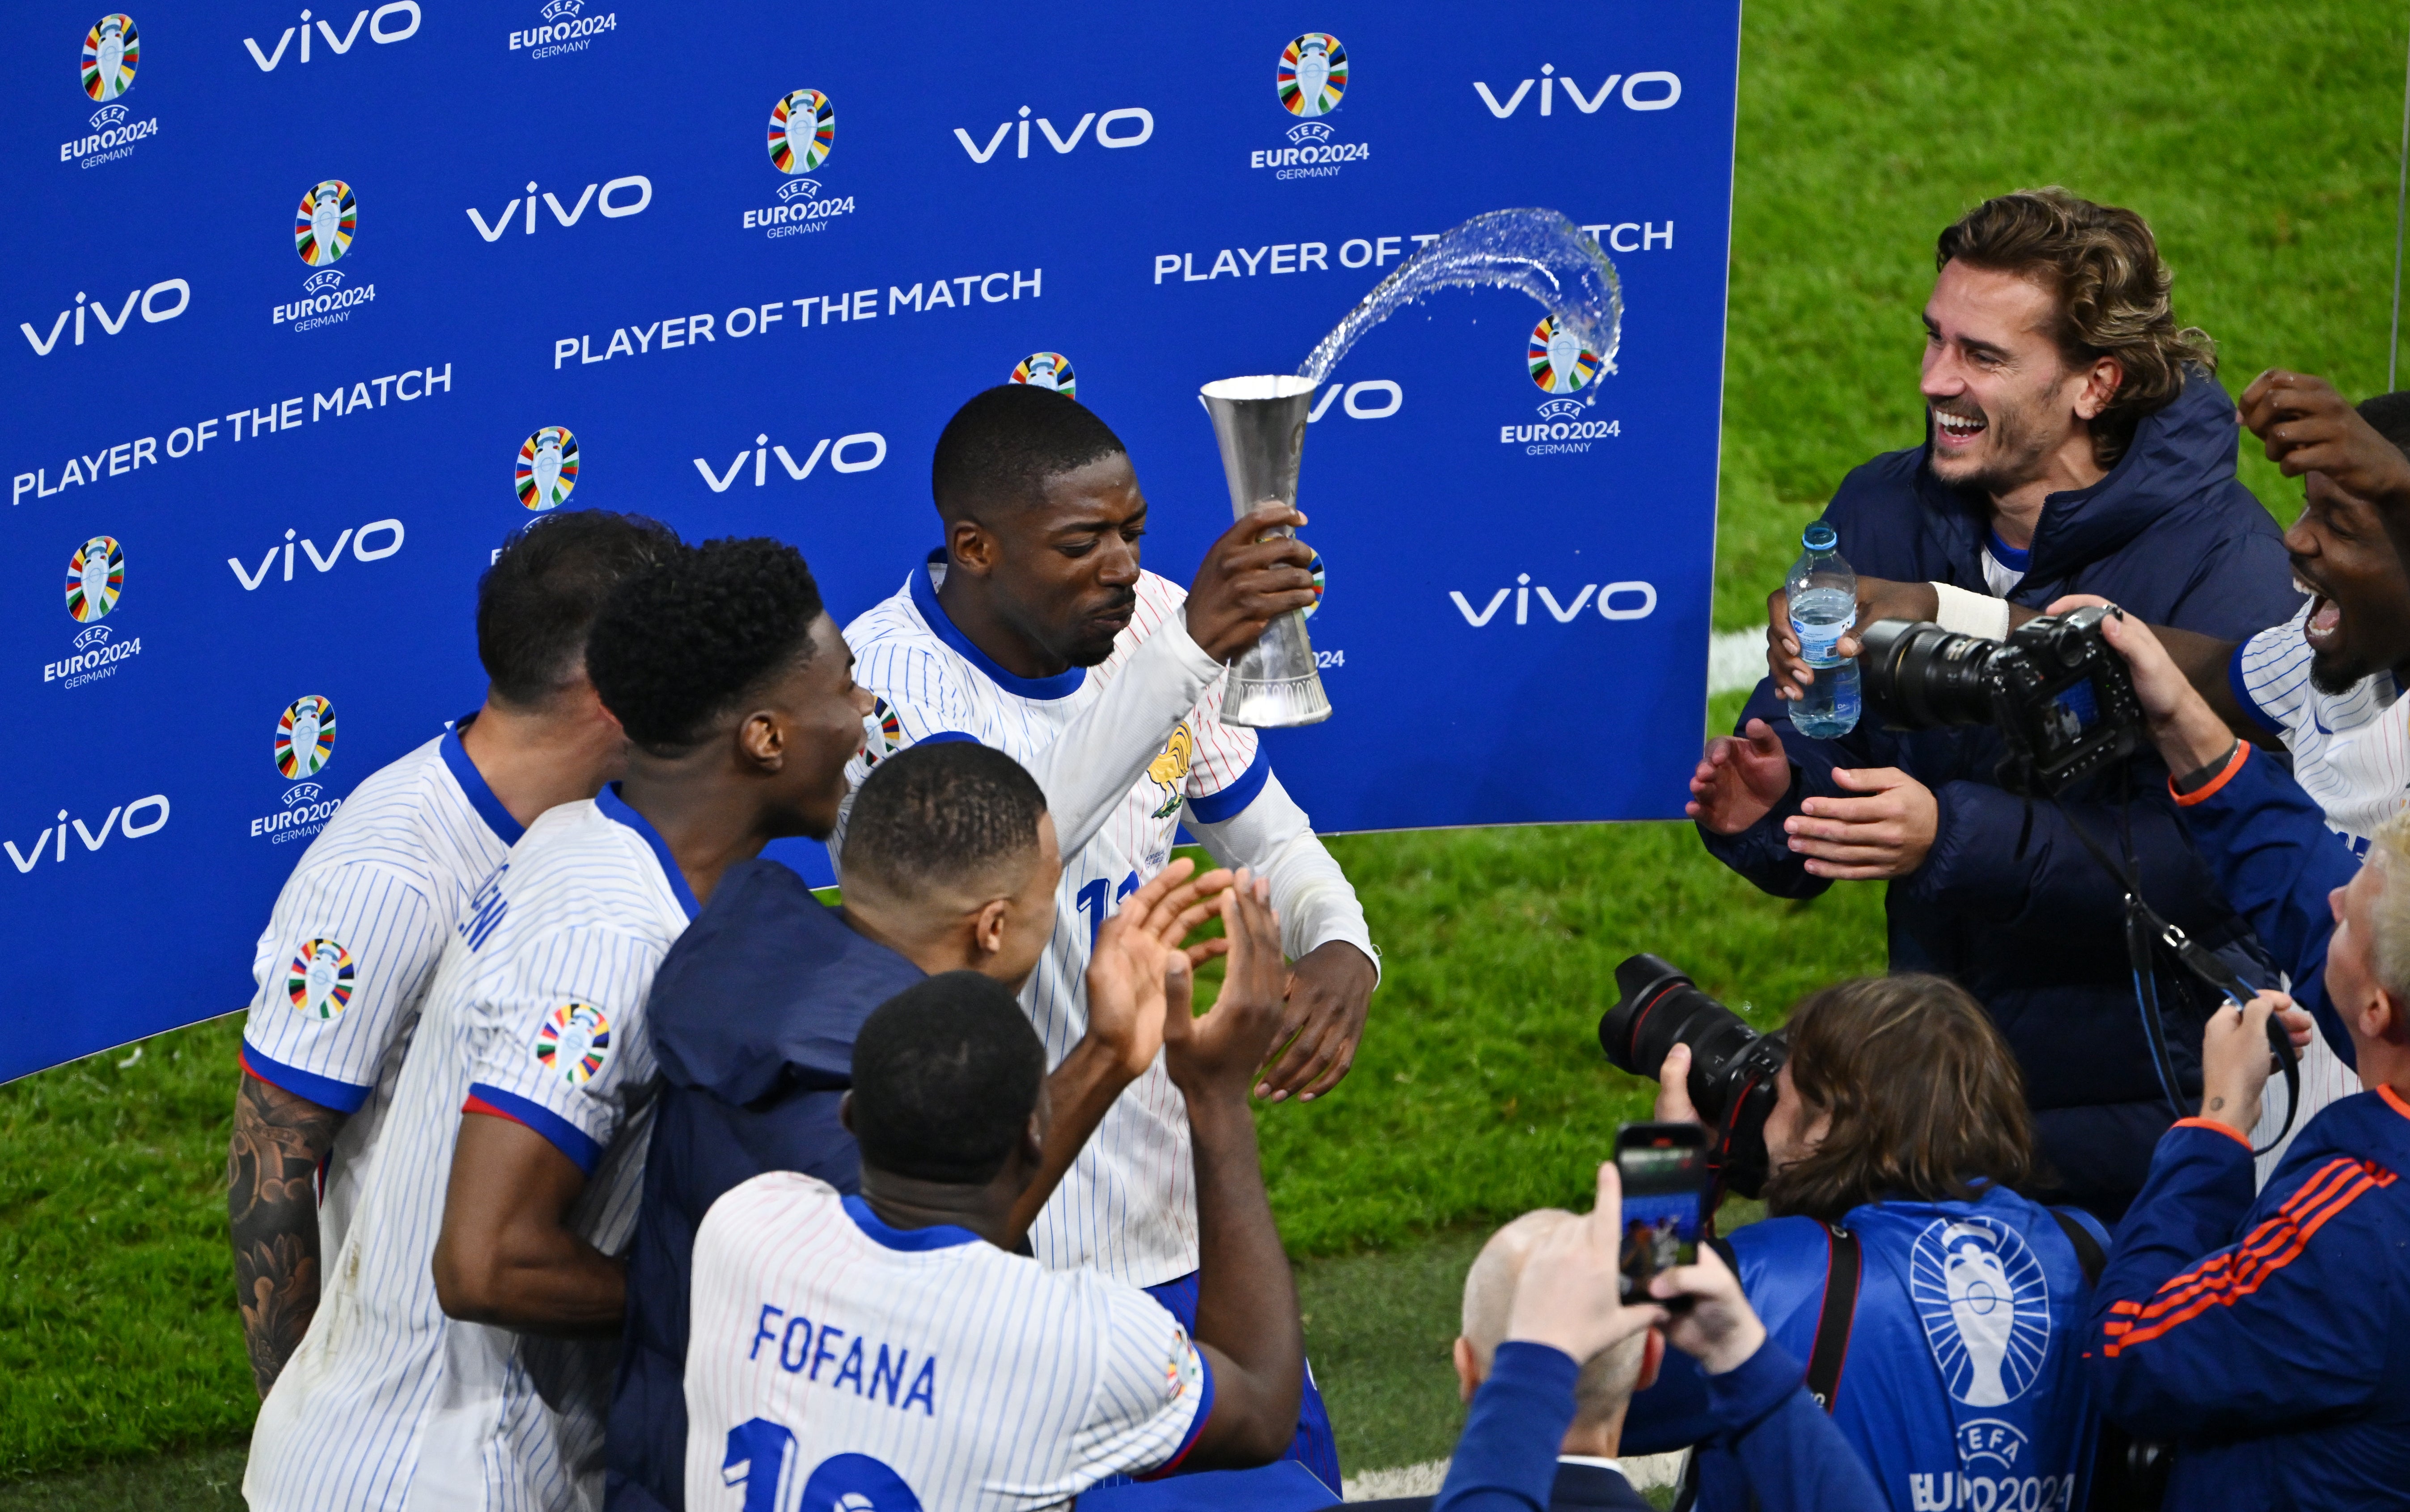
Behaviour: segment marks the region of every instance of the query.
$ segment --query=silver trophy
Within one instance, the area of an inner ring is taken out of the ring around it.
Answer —
[[[1295,507],[1302,444],[1316,384],[1301,376],[1254,376],[1222,380],[1203,386],[1199,396],[1211,415],[1236,518],[1243,516],[1262,502],[1275,501]],[[1293,611],[1271,621],[1260,640],[1230,667],[1220,719],[1227,724],[1261,728],[1312,725],[1328,718],[1332,709],[1319,677],[1302,611]]]

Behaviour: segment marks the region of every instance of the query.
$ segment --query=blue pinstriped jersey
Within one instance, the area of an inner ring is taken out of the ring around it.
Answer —
[[[254,954],[255,994],[247,1015],[241,1057],[251,1073],[348,1116],[327,1162],[321,1210],[321,1257],[336,1256],[391,1104],[399,1071],[444,945],[476,890],[523,832],[470,760],[456,731],[448,731],[365,779],[306,850],[280,894]]]
[[[539,1512],[600,1506],[602,1427],[617,1353],[616,1341],[562,1341],[453,1320],[441,1312],[430,1274],[462,1113],[509,1117],[539,1132],[588,1174],[571,1219],[575,1231],[607,1254],[623,1252],[632,1225],[655,1074],[643,1011],[658,964],[694,913],[693,900],[665,847],[643,818],[608,790],[597,799],[558,806],[533,824],[447,946],[396,1090],[387,1136],[342,1250],[329,1262],[317,1318],[260,1412],[244,1489],[254,1509],[481,1508],[490,1512]]]
[[[972,739],[1031,764],[1127,665],[1138,647],[1184,605],[1184,591],[1154,573],[1140,573],[1133,615],[1105,663],[1043,679],[1019,678],[991,660],[952,624],[937,602],[930,567],[922,567],[900,591],[848,625],[857,682],[878,697],[867,747],[851,772],[857,783],[882,756],[925,739]],[[1086,1032],[1085,975],[1091,945],[1103,919],[1167,863],[1183,813],[1214,823],[1239,813],[1262,789],[1270,770],[1254,730],[1220,723],[1224,684],[1217,680],[1164,740],[1162,750],[1086,844],[1065,857],[1053,937],[1020,999],[1056,1065]],[[1193,1161],[1184,1102],[1159,1059],[1116,1101],[1030,1231],[1035,1253],[1051,1268],[1094,1265],[1117,1279],[1144,1287],[1178,1278],[1198,1267]]]
[[[692,1512],[918,1507],[962,1512],[1028,1512],[1061,1506],[1109,1475],[1158,1473],[1178,1465],[1211,1413],[1212,1379],[1198,1349],[1172,1315],[1142,1291],[1089,1271],[1052,1272],[953,1226],[893,1230],[864,1202],[804,1174],[773,1172],[740,1184],[713,1205],[695,1240],[692,1330],[685,1371],[689,1418],[685,1504]]]

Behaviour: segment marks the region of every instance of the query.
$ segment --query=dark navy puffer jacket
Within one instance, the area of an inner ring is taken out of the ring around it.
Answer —
[[[2003,744],[1989,727],[1890,732],[1873,709],[1847,738],[1819,742],[1794,731],[1768,680],[1761,681],[1740,720],[1768,719],[1794,766],[1790,795],[1759,824],[1733,837],[1700,831],[1710,852],[1774,896],[1810,898],[1831,885],[1808,873],[1781,828],[1806,795],[1842,795],[1831,769],[1898,767],[1932,789],[1939,810],[1935,842],[1918,872],[1890,882],[1886,903],[1892,970],[1936,972],[1957,979],[1991,1011],[2019,1058],[2046,1153],[2065,1184],[2058,1193],[2112,1219],[2143,1183],[2156,1140],[2171,1120],[2148,1052],[2125,950],[2120,889],[2068,829],[2070,815],[2113,848],[2119,784],[2104,777],[2069,791],[2063,808],[2010,795],[1992,781]],[[2141,423],[2124,458],[2094,487],[2050,496],[2030,547],[2029,570],[2009,599],[2039,609],[2066,593],[2098,593],[2151,623],[2236,640],[2288,618],[2299,607],[2278,526],[2235,475],[2238,433],[2234,405],[2213,379],[2196,370],[2176,401]],[[1989,527],[1987,504],[1939,482],[1921,447],[1882,455],[1851,472],[1823,514],[1858,573],[1895,581],[1937,581],[1987,593],[1981,560]],[[2219,894],[2167,797],[2164,768],[2146,755],[2130,763],[2131,817],[2145,899],[2161,914],[2236,961],[2255,982],[2273,979],[2244,926]],[[2168,1018],[2180,1071],[2197,1096],[2199,1028],[2196,999]],[[2162,998],[2174,1003],[2193,996],[2162,970]]]

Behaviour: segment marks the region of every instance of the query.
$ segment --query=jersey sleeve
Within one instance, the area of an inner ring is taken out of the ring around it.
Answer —
[[[332,863],[306,870],[289,878],[254,952],[255,994],[248,1012],[240,1055],[245,1070],[286,1091],[341,1113],[354,1113],[368,1100],[404,1019],[441,957],[444,932],[420,880],[387,866]]]
[[[1146,1478],[1174,1473],[1190,1452],[1212,1412],[1213,1383],[1210,1368],[1187,1332],[1169,1311],[1140,1289],[1097,1278],[1103,1335],[1099,1375],[1075,1445],[1083,1481],[1118,1474]]]
[[[525,955],[496,960],[476,993],[470,1094],[461,1111],[516,1121],[545,1138],[591,1178],[651,1073],[651,1056],[638,1019],[660,958],[649,946],[611,930],[585,927],[548,935]]]
[[[2271,733],[2281,738],[2287,736],[2303,715],[2314,692],[2310,680],[2311,652],[2302,636],[2301,616],[2290,622],[2261,630],[2238,645],[2229,666],[2229,684],[2242,709]]]
[[[1226,678],[1216,682],[1198,705],[1195,716],[1196,749],[1186,785],[1188,815],[1204,824],[1217,824],[1236,816],[1256,799],[1270,775],[1269,756],[1256,729],[1223,723],[1220,716],[1227,683]]]

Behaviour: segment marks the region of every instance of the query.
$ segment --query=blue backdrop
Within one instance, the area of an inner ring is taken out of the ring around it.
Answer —
[[[1504,25],[1494,7],[1346,1],[1201,7],[675,7],[588,0],[158,4],[101,15],[47,3],[7,7],[0,52],[0,259],[7,303],[0,461],[11,482],[0,621],[10,742],[1,751],[0,1079],[240,1006],[274,890],[345,792],[481,698],[471,617],[475,577],[530,509],[593,506],[656,513],[689,536],[772,533],[804,547],[841,622],[896,588],[937,535],[924,480],[936,433],[970,392],[1017,375],[1073,389],[1127,439],[1154,511],[1147,565],[1182,582],[1230,515],[1198,384],[1296,367],[1316,337],[1424,238],[1480,211],[1525,204],[1560,209],[1610,249],[1628,303],[1615,370],[1558,351],[1521,295],[1449,292],[1376,329],[1333,376],[1309,434],[1300,495],[1329,583],[1312,627],[1337,713],[1326,726],[1270,737],[1281,775],[1326,830],[1677,816],[1699,728],[1709,608],[1739,5],[1585,4]]]

